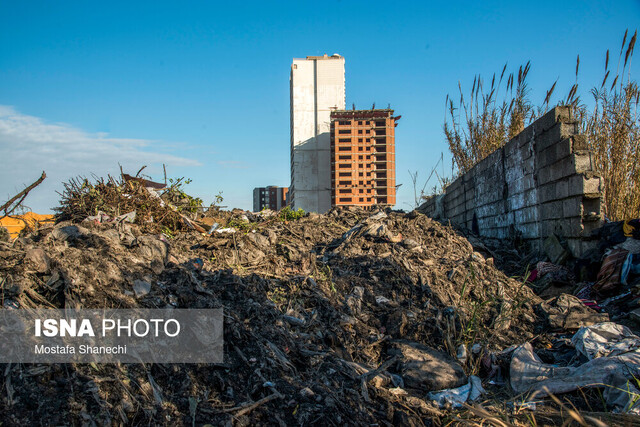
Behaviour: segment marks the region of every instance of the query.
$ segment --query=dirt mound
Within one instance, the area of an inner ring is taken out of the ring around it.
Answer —
[[[287,222],[277,215],[234,214],[224,218],[230,226],[207,233],[145,234],[138,225],[118,221],[101,224],[63,222],[19,239],[12,245],[0,243],[0,272],[4,307],[107,308],[225,308],[225,363],[221,365],[154,364],[90,365],[82,364],[5,366],[1,419],[8,424],[31,424],[44,418],[49,423],[220,424],[232,421],[242,424],[326,424],[406,423],[441,414],[424,395],[431,390],[463,384],[467,373],[477,370],[485,351],[531,340],[537,319],[533,309],[540,301],[526,285],[505,276],[450,228],[417,213],[371,212],[344,208]],[[467,350],[476,343],[483,349],[478,355],[454,359],[462,344]],[[424,359],[439,361],[441,367],[432,373],[422,369]]]

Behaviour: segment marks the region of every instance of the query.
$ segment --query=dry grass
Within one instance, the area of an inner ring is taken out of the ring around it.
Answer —
[[[637,30],[626,45],[628,32],[624,36],[615,76],[610,81],[609,51],[607,51],[605,62],[605,76],[599,88],[593,88],[591,92],[595,102],[594,111],[586,115],[585,128],[590,148],[593,153],[597,169],[602,175],[604,183],[604,202],[605,215],[612,220],[622,220],[640,217],[640,116],[638,112],[640,93],[637,83],[631,79],[630,65],[637,36]]]
[[[637,416],[632,414],[616,413],[606,410],[594,411],[589,402],[593,397],[595,389],[584,390],[580,389],[570,397],[566,396],[557,396],[546,389],[547,399],[537,399],[535,395],[503,396],[493,396],[484,401],[471,404],[464,404],[464,408],[449,415],[449,421],[442,425],[481,425],[501,427],[529,427],[553,425],[596,427],[637,425]],[[537,406],[532,410],[516,404],[520,402],[535,402]]]

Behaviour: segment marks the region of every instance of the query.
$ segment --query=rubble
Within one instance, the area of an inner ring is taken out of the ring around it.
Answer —
[[[51,424],[321,424],[427,424],[448,417],[486,415],[483,409],[460,409],[463,403],[501,401],[506,412],[545,408],[547,391],[568,396],[580,387],[605,387],[606,402],[623,412],[636,413],[629,374],[640,369],[636,334],[611,321],[621,318],[620,311],[603,312],[636,301],[637,259],[630,248],[620,264],[621,279],[604,301],[595,283],[604,252],[581,264],[556,251],[554,257],[563,266],[461,236],[458,232],[417,212],[371,211],[341,207],[321,216],[289,210],[254,213],[241,211],[197,210],[186,215],[173,205],[176,194],[164,201],[159,185],[131,177],[123,181],[109,180],[68,189],[55,225],[27,232],[11,242],[0,242],[0,278],[3,308],[224,308],[224,364],[5,365],[2,423],[30,424],[46,415]],[[524,268],[529,264],[536,268],[515,280],[495,267]],[[604,386],[607,381],[627,387],[627,399]],[[613,240],[633,249],[627,238]]]
[[[441,414],[425,393],[469,384],[466,368],[453,357],[462,343],[497,349],[534,338],[535,306],[541,302],[523,283],[510,279],[475,254],[470,244],[453,230],[419,214],[343,209],[288,221],[274,215],[248,216],[243,223],[239,213],[222,214],[214,221],[235,229],[236,233],[179,233],[172,236],[149,232],[144,224],[111,221],[61,221],[54,227],[23,236],[1,252],[0,277],[4,284],[4,307],[97,308],[101,307],[194,308],[225,308],[225,363],[219,366],[179,365],[13,365],[4,367],[13,392],[10,401],[4,398],[3,422],[26,424],[46,415],[51,423],[117,422],[130,423],[224,423],[232,420],[255,424],[278,419],[285,423],[359,424],[424,418]],[[49,259],[48,269],[32,261]],[[244,230],[228,225],[246,223]],[[53,417],[49,408],[58,407]]]

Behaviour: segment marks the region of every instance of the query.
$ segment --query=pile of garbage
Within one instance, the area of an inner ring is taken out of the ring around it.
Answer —
[[[0,278],[3,309],[32,308],[224,308],[224,363],[217,365],[164,364],[106,364],[4,365],[1,421],[7,424],[31,424],[44,418],[50,424],[267,424],[399,424],[422,425],[463,416],[456,408],[477,401],[500,412],[510,404],[512,413],[539,406],[544,395],[570,392],[581,387],[605,388],[609,380],[630,392],[606,395],[607,410],[635,411],[630,375],[638,375],[640,341],[631,331],[613,323],[578,298],[564,294],[544,302],[524,280],[511,279],[495,267],[495,260],[474,250],[470,242],[450,228],[416,212],[368,211],[352,208],[333,209],[326,215],[235,211],[195,215],[191,220],[198,229],[185,225],[183,233],[148,225],[162,223],[160,202],[144,214],[129,209],[90,211],[67,210],[67,219],[22,236],[11,243],[0,242]],[[135,184],[116,200],[136,198]],[[477,412],[466,412],[467,419],[477,419]]]

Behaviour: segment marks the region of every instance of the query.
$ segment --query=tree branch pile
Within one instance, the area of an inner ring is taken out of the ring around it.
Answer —
[[[153,232],[168,230],[172,232],[187,230],[191,227],[182,215],[173,207],[164,202],[156,193],[148,190],[144,185],[143,181],[119,179],[110,176],[106,179],[100,177],[93,183],[85,178],[75,178],[63,184],[65,188],[61,194],[60,206],[54,209],[58,216],[58,221],[71,220],[78,223],[88,217],[103,213],[113,218],[131,212],[136,212],[135,222],[143,227],[144,231]]]

